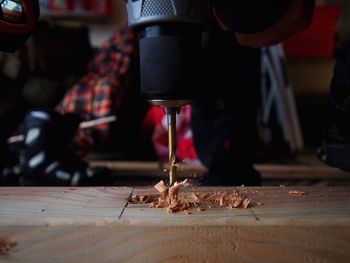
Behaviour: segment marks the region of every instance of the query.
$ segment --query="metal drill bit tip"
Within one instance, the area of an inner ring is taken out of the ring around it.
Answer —
[[[171,186],[175,184],[176,180],[176,176],[177,168],[175,162],[176,164],[176,157],[177,156],[173,155],[171,156],[171,160],[169,160],[169,170],[170,184]]]
[[[176,120],[177,108],[166,108],[167,119],[168,125],[168,138],[169,158],[169,171],[170,185],[174,184],[176,180],[176,164],[175,166],[176,160]]]

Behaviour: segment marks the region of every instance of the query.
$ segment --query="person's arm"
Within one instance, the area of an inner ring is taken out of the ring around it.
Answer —
[[[234,32],[240,44],[254,48],[276,44],[293,35],[298,32],[303,30],[309,26],[312,20],[315,4],[315,0],[268,0],[264,1],[258,0],[214,0],[213,12],[220,26],[225,30],[230,30]]]

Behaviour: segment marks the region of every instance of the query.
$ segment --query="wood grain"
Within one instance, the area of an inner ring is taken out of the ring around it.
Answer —
[[[121,213],[132,190],[131,188],[119,187],[102,187],[90,188],[84,187],[76,188],[44,187],[40,188],[30,187],[4,187],[0,189],[0,226],[18,225],[45,225],[49,226],[56,225],[80,225],[91,224],[95,225],[113,222],[117,219]]]
[[[0,251],[7,251],[0,254],[0,262],[161,262],[345,262],[350,262],[350,187],[288,187],[284,188],[276,187],[247,188],[238,189],[252,198],[252,209],[214,209],[201,212],[194,212],[190,215],[166,213],[163,209],[152,209],[145,205],[129,205],[123,210],[125,199],[131,192],[132,188],[75,188],[71,191],[67,188],[0,188]],[[231,191],[233,188],[196,188],[188,191],[207,191],[222,190]],[[136,188],[133,193],[156,193],[150,188]],[[304,191],[306,195],[292,195],[288,193],[292,191]],[[46,215],[40,209],[45,209]]]

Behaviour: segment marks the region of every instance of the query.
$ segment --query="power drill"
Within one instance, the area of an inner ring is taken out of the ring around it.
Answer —
[[[163,106],[167,116],[169,144],[169,169],[170,185],[174,184],[176,180],[176,114],[180,112],[180,107],[189,104],[194,100],[196,93],[200,92],[199,77],[201,64],[202,42],[202,33],[210,21],[210,14],[211,0],[126,0],[128,19],[129,26],[137,31],[139,36],[140,62],[140,78],[141,92],[144,96],[151,104]]]

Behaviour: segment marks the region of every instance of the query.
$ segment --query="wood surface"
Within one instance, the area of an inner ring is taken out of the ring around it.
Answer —
[[[131,193],[156,193],[152,188],[129,188],[104,187],[100,188],[0,188],[0,262],[191,262],[350,262],[350,187],[263,187],[259,188],[239,187],[240,192],[252,198],[252,207],[247,209],[233,209],[219,208],[206,210],[202,212],[194,211],[191,215],[166,213],[163,209],[152,209],[145,205],[127,205],[126,200]],[[230,191],[234,188],[194,188],[186,191]],[[291,195],[290,191],[304,191],[306,195]]]

